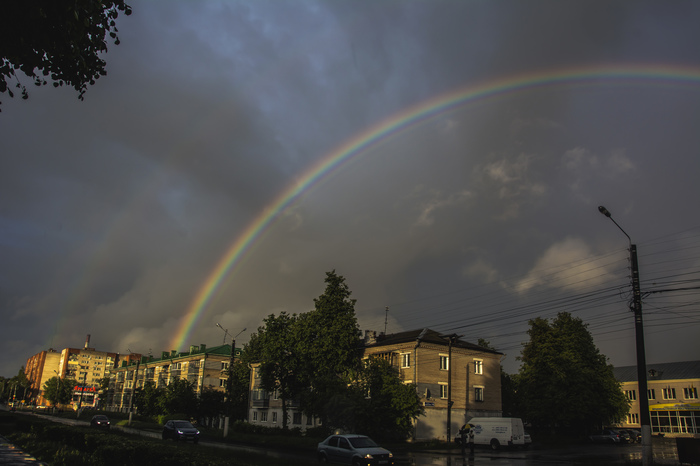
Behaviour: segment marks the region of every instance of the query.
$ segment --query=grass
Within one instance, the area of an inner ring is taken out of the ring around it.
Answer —
[[[104,431],[81,426],[71,426],[55,423],[47,419],[18,413],[0,412],[0,434],[26,452],[40,460],[55,466],[106,466],[119,465],[150,466],[164,464],[178,466],[183,465],[214,466],[234,464],[245,466],[255,466],[278,465],[281,460],[252,452],[219,448],[210,448],[199,445],[170,442],[125,433],[118,430]],[[287,466],[308,465],[314,454],[310,452],[306,458],[286,457],[284,461]],[[61,413],[59,417],[67,417],[75,419],[75,413]],[[89,421],[93,413],[86,419],[80,419]]]

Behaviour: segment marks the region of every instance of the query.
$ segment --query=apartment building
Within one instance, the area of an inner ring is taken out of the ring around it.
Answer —
[[[662,434],[666,436],[700,436],[700,400],[698,396],[698,388],[700,384],[700,361],[683,362],[652,364],[647,364],[647,395],[649,402],[652,434]],[[631,403],[629,413],[621,427],[640,428],[640,418],[639,393],[636,366],[614,367],[615,378],[621,383],[621,388]]]
[[[101,380],[108,375],[110,370],[113,369],[119,358],[118,353],[98,351],[90,346],[90,336],[88,334],[83,348],[64,348],[60,353],[53,349],[41,352],[29,358],[25,367],[25,372],[31,384],[31,402],[39,406],[48,406],[49,402],[43,396],[43,386],[46,381],[55,376],[75,381],[72,404],[77,405],[95,407],[99,401],[98,393]]]
[[[365,332],[365,357],[374,356],[382,357],[398,368],[401,379],[406,383],[414,383],[424,406],[425,414],[417,419],[414,428],[414,439],[446,439],[448,400],[452,403],[450,415],[450,430],[452,438],[456,435],[460,427],[473,417],[502,416],[500,363],[503,354],[463,340],[458,335],[444,335],[427,328],[389,335],[377,335],[373,332]]]
[[[388,335],[367,331],[364,337],[364,357],[380,357],[387,360],[398,369],[401,378],[406,384],[415,383],[426,414],[415,421],[413,439],[446,439],[448,399],[452,402],[450,429],[452,437],[456,436],[460,426],[474,416],[501,416],[501,398],[500,367],[501,353],[469,343],[454,335],[443,335],[430,329],[420,329]],[[282,403],[276,393],[268,393],[261,387],[256,365],[252,365],[251,392],[249,407],[249,423],[274,427],[282,425]],[[294,401],[287,401],[289,413],[289,427],[304,429],[318,425],[318,420],[304,415]]]
[[[146,382],[153,382],[157,388],[166,387],[173,379],[186,379],[194,385],[198,396],[204,389],[225,390],[225,384],[228,377],[228,370],[231,354],[231,345],[223,345],[207,348],[205,344],[190,346],[189,351],[181,352],[174,350],[161,353],[161,357],[135,355],[121,362],[119,366],[111,371],[109,389],[105,397],[106,401],[105,407],[110,410],[121,411],[128,410],[134,390],[143,387]],[[236,348],[236,357],[240,357],[240,349]]]

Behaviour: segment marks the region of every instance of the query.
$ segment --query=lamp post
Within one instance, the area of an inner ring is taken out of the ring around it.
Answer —
[[[235,339],[243,332],[247,330],[247,328],[243,328],[237,335],[232,337],[230,355],[230,359],[228,369],[228,378],[226,386],[227,396],[227,400],[229,407],[229,412],[231,409],[231,392],[233,376],[233,368],[235,356]],[[229,420],[229,416],[226,416],[224,422],[224,429],[223,436],[226,437],[228,433]],[[215,325],[225,332],[223,342],[225,345],[225,340],[227,335],[229,335],[228,330],[223,328],[219,322]]]
[[[629,240],[629,245],[632,279],[633,296],[629,307],[633,311],[635,322],[636,344],[637,372],[639,394],[640,418],[640,422],[642,433],[642,461],[644,466],[652,464],[653,458],[653,452],[651,442],[651,427],[648,396],[646,366],[645,350],[641,295],[636,245],[632,243],[630,236],[615,221],[612,217],[611,213],[603,206],[599,206],[598,210],[615,224]]]

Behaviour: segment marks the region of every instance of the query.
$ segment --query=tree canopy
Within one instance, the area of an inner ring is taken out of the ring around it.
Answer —
[[[605,355],[601,354],[585,324],[581,319],[572,317],[569,313],[559,313],[551,323],[547,319],[538,318],[530,320],[528,333],[531,340],[525,344],[520,359],[522,364],[518,379],[518,391],[526,419],[536,425],[552,427],[556,426],[590,428],[621,421],[629,410],[629,404],[624,396]]]
[[[76,381],[72,379],[62,379],[56,376],[46,381],[43,386],[43,397],[47,400],[54,406],[65,404],[68,404],[72,400],[73,390],[76,384]]]
[[[66,84],[78,91],[78,97],[81,101],[88,85],[93,85],[100,76],[106,75],[105,62],[100,56],[107,51],[107,41],[111,39],[116,46],[120,43],[117,34],[116,20],[120,12],[130,16],[132,9],[124,0],[73,0],[69,2],[52,0],[8,0],[3,2],[0,17],[0,93],[6,93],[11,97],[15,96],[11,88],[16,88],[24,99],[28,99],[28,91],[15,72],[19,70],[32,79],[37,86],[46,85],[50,79],[55,87]]]

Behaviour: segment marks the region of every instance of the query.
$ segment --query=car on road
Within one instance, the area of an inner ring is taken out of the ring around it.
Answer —
[[[166,422],[163,428],[162,435],[162,440],[172,439],[177,442],[181,440],[183,441],[192,440],[195,444],[198,443],[200,435],[200,431],[188,421],[184,420],[171,420]]]
[[[110,428],[110,421],[107,416],[103,415],[97,415],[93,416],[90,422],[90,426],[92,427],[108,429]]]
[[[373,465],[394,465],[393,453],[379,446],[371,439],[365,435],[353,434],[339,434],[337,435],[331,435],[317,445],[318,461],[322,463],[334,463],[349,464],[353,466]]]
[[[616,430],[610,429],[604,429],[601,431],[595,432],[589,436],[589,441],[596,443],[602,443],[619,444],[624,442],[623,438],[620,433]]]

